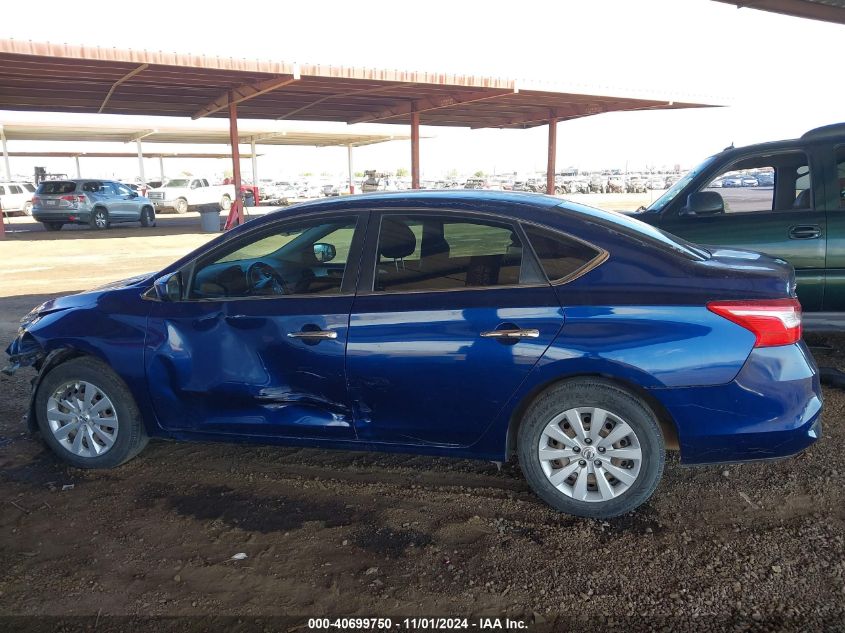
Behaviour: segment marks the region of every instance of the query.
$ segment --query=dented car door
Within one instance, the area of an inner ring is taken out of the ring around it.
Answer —
[[[145,358],[150,395],[160,425],[166,429],[218,434],[243,434],[261,436],[314,437],[342,439],[355,437],[352,415],[347,395],[344,361],[349,315],[354,294],[359,252],[356,226],[365,224],[357,215],[284,221],[201,259],[187,271],[183,300],[155,302],[150,312]]]

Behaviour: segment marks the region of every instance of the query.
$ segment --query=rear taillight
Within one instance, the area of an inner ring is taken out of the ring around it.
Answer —
[[[78,203],[85,203],[88,199],[83,195],[61,195],[61,200],[67,201],[74,205]]]
[[[40,204],[41,202],[39,197],[37,196],[33,196],[31,200],[32,205],[35,206],[40,206]]]
[[[801,306],[797,299],[788,299],[737,301],[719,301],[707,303],[707,309],[751,331],[756,337],[755,347],[765,347],[785,345],[795,343],[801,339],[802,330],[801,319]]]

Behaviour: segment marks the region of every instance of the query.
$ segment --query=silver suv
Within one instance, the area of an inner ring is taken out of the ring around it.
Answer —
[[[156,222],[154,207],[148,198],[141,196],[123,183],[107,180],[78,179],[74,180],[45,181],[40,184],[32,199],[32,215],[35,220],[42,222],[47,230],[59,231],[65,223],[87,224],[93,229],[107,229],[111,223],[126,222],[137,222],[146,227],[155,226]]]

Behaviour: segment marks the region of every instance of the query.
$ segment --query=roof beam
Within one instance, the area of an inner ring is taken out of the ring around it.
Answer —
[[[159,131],[155,129],[146,129],[139,132],[128,137],[125,143],[134,142],[140,140],[157,133]]]
[[[567,107],[547,109],[539,109],[513,117],[502,118],[471,125],[471,129],[519,127],[527,127],[544,124],[552,119],[563,120],[603,113],[606,109],[601,104],[592,104],[572,105]]]
[[[300,77],[299,68],[295,66],[293,75],[283,75],[250,84],[245,84],[224,93],[194,113],[191,118],[195,120],[209,115],[224,109],[230,105],[230,91],[234,96],[232,103],[238,104],[298,81]]]
[[[365,114],[348,121],[351,124],[376,121],[409,115],[413,112],[424,112],[464,104],[488,100],[517,93],[519,89],[515,88],[513,90],[493,92],[487,91],[479,91],[466,94],[453,94],[409,101],[400,105],[387,108],[380,111]]]
[[[111,87],[99,108],[98,113],[102,113],[107,104],[117,87],[149,67],[149,64],[144,63],[126,74],[115,82]]]

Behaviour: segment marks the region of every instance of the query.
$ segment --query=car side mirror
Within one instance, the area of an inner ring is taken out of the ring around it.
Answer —
[[[154,283],[155,290],[157,298],[162,301],[175,302],[182,300],[183,285],[181,272],[177,271],[161,277],[157,279]]]
[[[135,191],[131,191],[129,195],[129,197],[134,199],[135,198],[139,197],[139,194]]]
[[[314,255],[318,262],[325,263],[333,260],[336,256],[336,249],[334,245],[326,243],[316,243],[314,246]]]
[[[680,215],[686,217],[703,217],[721,214],[725,213],[723,197],[717,192],[709,191],[700,191],[689,194],[686,207],[682,209]]]

